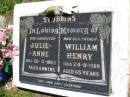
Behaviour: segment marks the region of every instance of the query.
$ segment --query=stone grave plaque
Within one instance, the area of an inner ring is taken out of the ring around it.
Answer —
[[[67,16],[57,15],[52,19],[44,15],[34,16],[28,16],[20,17],[20,57],[19,55],[20,61],[19,65],[20,76],[19,80],[24,83],[41,86],[46,87],[56,88],[65,90],[81,92],[86,93],[91,93],[105,95],[109,95],[110,80],[111,46],[111,32],[112,12],[95,12],[93,13],[78,13]]]

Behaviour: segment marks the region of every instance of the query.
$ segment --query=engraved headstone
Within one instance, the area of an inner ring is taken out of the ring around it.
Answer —
[[[67,16],[56,15],[51,21],[48,17],[43,15],[37,16],[32,16],[20,17],[20,64],[19,68],[20,72],[20,81],[24,83],[34,84],[36,85],[62,89],[81,92],[89,93],[93,93],[105,95],[109,95],[110,75],[110,68],[111,46],[111,19],[112,15],[111,12],[98,12],[94,13],[78,13]]]

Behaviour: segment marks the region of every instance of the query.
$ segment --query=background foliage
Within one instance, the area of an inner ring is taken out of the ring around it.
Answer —
[[[0,0],[0,14],[7,14],[5,13],[10,12],[10,14],[14,6],[14,4],[21,3],[23,1],[21,0]]]
[[[1,15],[5,16],[8,21],[12,21],[13,17],[12,19],[13,16],[13,13],[14,5],[17,4],[21,3],[32,2],[44,1],[46,0],[0,0],[0,15]]]

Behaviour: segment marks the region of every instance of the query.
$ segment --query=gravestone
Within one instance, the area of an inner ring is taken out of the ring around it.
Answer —
[[[99,97],[102,95],[105,97],[109,96],[112,97],[127,97],[127,81],[128,77],[122,78],[128,73],[127,64],[128,59],[127,52],[127,46],[128,39],[126,38],[128,30],[128,20],[127,22],[128,17],[127,2],[120,0],[121,2],[109,0],[99,0],[103,3],[94,3],[94,0],[87,1],[87,6],[84,4],[85,0],[82,0],[76,3],[72,0],[68,5],[62,0],[64,2],[60,2],[58,1],[50,1],[35,3],[31,3],[19,4],[15,6],[14,15],[14,38],[14,43],[18,45],[20,54],[14,61],[14,82],[16,86],[20,87],[53,94],[70,97]],[[78,4],[78,13],[76,13],[65,15],[56,15],[52,17],[49,17],[45,14],[39,14],[44,11],[51,6],[63,6],[67,8],[73,7],[71,6]],[[125,7],[125,11],[119,7],[115,5],[111,2],[116,2],[118,6],[118,4],[124,3]],[[111,89],[114,92],[111,95]],[[121,36],[124,42],[121,41]],[[123,46],[125,43],[125,49]],[[125,90],[123,91],[119,89]]]
[[[37,85],[50,87],[75,91],[87,92],[100,94],[109,95],[110,75],[110,66],[111,44],[111,12],[100,12],[96,13],[87,13],[73,14],[70,16],[55,16],[51,22],[49,17],[44,16],[35,16],[21,17],[20,20],[20,64],[20,81],[24,83],[36,84]]]

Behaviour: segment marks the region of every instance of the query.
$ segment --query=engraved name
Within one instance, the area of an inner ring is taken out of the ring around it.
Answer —
[[[55,16],[51,22],[49,17],[44,17],[43,20],[44,23],[53,22],[75,22],[76,21],[76,17],[74,16],[65,17],[63,16]]]

